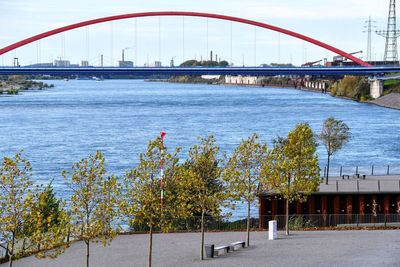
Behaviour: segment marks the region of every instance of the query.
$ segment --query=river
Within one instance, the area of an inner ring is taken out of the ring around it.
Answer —
[[[134,167],[138,160],[139,153],[144,151],[149,140],[154,138],[162,131],[167,132],[166,145],[170,150],[177,146],[184,147],[180,158],[185,158],[189,147],[196,143],[198,136],[214,135],[223,152],[231,153],[240,141],[256,131],[271,148],[271,141],[278,136],[284,136],[299,122],[308,122],[316,132],[320,131],[324,119],[333,116],[347,123],[352,131],[352,140],[333,159],[333,165],[360,166],[367,168],[372,164],[383,169],[387,164],[400,166],[400,111],[333,97],[323,94],[287,89],[229,86],[176,84],[135,80],[107,80],[103,81],[79,80],[61,81],[63,80],[45,81],[54,84],[55,88],[43,91],[28,91],[16,96],[0,96],[0,157],[14,154],[21,149],[32,164],[35,182],[46,183],[52,179],[58,194],[63,197],[67,197],[68,191],[60,174],[62,170],[69,169],[73,163],[100,149],[105,154],[107,168],[110,172],[121,176],[128,168]],[[322,167],[326,157],[325,148],[321,145],[318,149]]]

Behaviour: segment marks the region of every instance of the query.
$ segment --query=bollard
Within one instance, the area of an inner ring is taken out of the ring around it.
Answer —
[[[273,221],[269,221],[269,240],[276,240],[278,238],[277,227],[277,221],[275,220],[271,220]]]

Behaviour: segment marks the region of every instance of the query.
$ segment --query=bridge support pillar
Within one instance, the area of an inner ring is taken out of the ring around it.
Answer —
[[[372,98],[376,99],[382,96],[383,92],[383,81],[381,80],[375,79],[370,82],[370,94]]]

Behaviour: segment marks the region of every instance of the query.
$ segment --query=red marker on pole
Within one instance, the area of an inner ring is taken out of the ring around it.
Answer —
[[[164,139],[166,135],[166,132],[162,132],[160,133],[161,141],[161,159],[160,178],[161,196],[161,209],[163,208],[164,190],[164,154]]]

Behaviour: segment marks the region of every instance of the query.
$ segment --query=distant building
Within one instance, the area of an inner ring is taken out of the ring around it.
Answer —
[[[320,90],[322,92],[327,92],[329,86],[328,81],[321,80],[319,81],[305,81],[304,83],[304,87],[309,89]]]
[[[162,67],[162,62],[160,61],[154,61],[154,63],[146,63],[145,62],[144,67],[154,67],[159,68],[157,67]]]
[[[71,65],[69,60],[55,60],[54,62],[54,66],[57,67],[70,67]]]
[[[53,63],[35,63],[37,64],[33,64],[26,66],[28,67],[41,68],[52,67],[54,66]]]
[[[232,76],[228,75],[226,76],[225,77],[225,83],[228,84],[235,84],[252,85],[256,85],[261,83],[262,77],[252,76]]]
[[[220,79],[221,75],[202,75],[201,78],[204,79],[209,80],[216,79]]]
[[[119,67],[122,68],[133,68],[134,66],[134,62],[132,61],[119,61]]]
[[[89,67],[89,62],[86,60],[82,60],[81,63],[81,67]]]

